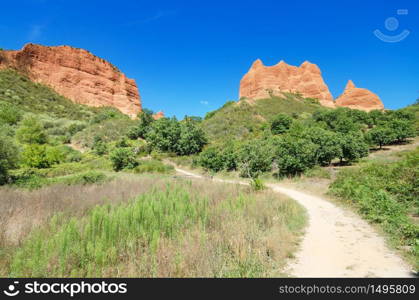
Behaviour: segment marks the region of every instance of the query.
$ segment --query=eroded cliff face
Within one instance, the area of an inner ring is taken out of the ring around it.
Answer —
[[[272,95],[282,96],[283,92],[299,93],[306,97],[317,98],[321,105],[332,108],[340,106],[355,109],[367,111],[376,109],[383,110],[384,106],[379,97],[375,94],[368,90],[355,87],[352,81],[349,81],[343,94],[334,101],[330,92],[322,77],[321,72],[318,66],[306,61],[298,67],[289,65],[282,61],[274,66],[264,66],[261,60],[257,59],[252,65],[247,74],[245,74],[240,83],[240,89],[239,96],[252,99],[257,99],[268,98]]]
[[[117,108],[126,114],[133,118],[141,111],[141,101],[138,89],[134,80],[128,78],[114,66],[108,62],[96,56],[85,50],[67,46],[49,47],[33,44],[26,44],[22,50],[14,51],[0,51],[0,68],[13,68],[29,77],[32,81],[44,84],[49,86],[62,95],[77,103],[83,104],[96,107],[103,106],[112,106]]]
[[[317,65],[311,63],[306,61],[298,67],[289,65],[282,61],[276,65],[272,66],[264,66],[261,60],[257,59],[252,65],[247,74],[245,74],[240,83],[240,88],[239,97],[242,97],[255,99],[268,98],[272,95],[276,95],[281,96],[283,92],[301,93],[304,97],[317,98],[322,106],[334,107],[333,98],[329,90],[322,77],[321,72]]]
[[[366,89],[361,88],[357,88],[351,80],[349,80],[343,93],[343,94],[336,99],[336,106],[348,107],[352,109],[355,109],[367,111],[376,110],[380,110],[384,109],[384,106],[380,99],[377,95],[370,91]]]

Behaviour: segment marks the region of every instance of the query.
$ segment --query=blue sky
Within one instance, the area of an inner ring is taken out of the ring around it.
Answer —
[[[0,22],[0,47],[7,49],[20,49],[27,41],[47,45],[69,45],[86,49],[118,66],[127,76],[136,80],[143,100],[143,106],[156,111],[163,110],[168,116],[201,115],[219,107],[228,100],[238,99],[239,81],[255,59],[261,58],[266,65],[272,65],[282,60],[297,66],[306,60],[318,64],[334,98],[342,92],[348,79],[352,79],[357,86],[367,88],[378,94],[387,108],[400,108],[412,103],[419,97],[419,1],[369,1],[365,0],[337,1],[266,1],[226,1],[138,1],[23,0],[2,2]],[[372,33],[377,29],[390,38],[409,30],[409,35],[401,41],[394,43],[383,42]],[[398,13],[397,9],[408,9]]]

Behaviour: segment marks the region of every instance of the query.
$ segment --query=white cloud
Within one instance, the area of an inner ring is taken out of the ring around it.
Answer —
[[[209,105],[209,102],[205,100],[201,100],[203,101],[200,101],[200,104],[207,106]]]
[[[40,25],[32,25],[29,31],[28,36],[28,40],[32,41],[36,41],[36,40],[40,39],[43,33],[44,26]]]

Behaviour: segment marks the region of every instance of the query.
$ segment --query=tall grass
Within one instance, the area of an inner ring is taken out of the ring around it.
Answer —
[[[56,214],[46,224],[35,230],[5,259],[5,270],[2,275],[10,276],[47,277],[135,276],[146,277],[224,277],[279,276],[281,267],[286,257],[291,255],[297,240],[298,233],[304,223],[304,218],[301,208],[292,201],[268,192],[252,193],[248,188],[229,185],[178,180],[174,182],[163,180],[148,191],[125,203],[98,205],[86,212],[85,216],[75,218],[65,214]]]

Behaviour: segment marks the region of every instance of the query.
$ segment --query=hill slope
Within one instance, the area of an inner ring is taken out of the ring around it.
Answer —
[[[288,93],[284,93],[284,97],[274,97],[256,100],[245,99],[238,102],[228,102],[218,110],[208,113],[203,122],[202,127],[212,141],[228,138],[245,139],[252,136],[262,129],[263,124],[270,120],[279,113],[283,113],[291,115],[299,115],[303,113],[312,113],[319,109],[327,109],[317,104],[311,98],[304,98],[300,95]]]

